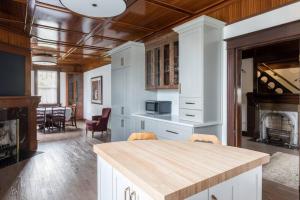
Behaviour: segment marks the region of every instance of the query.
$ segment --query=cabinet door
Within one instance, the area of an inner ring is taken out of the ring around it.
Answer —
[[[153,50],[148,50],[146,53],[146,71],[145,69],[146,77],[146,89],[150,90],[155,89],[155,85],[154,70],[154,65]]]
[[[125,68],[121,69],[112,70],[112,75],[111,79],[112,83],[111,87],[112,95],[112,115],[124,115],[125,110],[124,106],[125,96]]]
[[[114,170],[113,177],[114,177],[113,182],[114,187],[113,190],[114,190],[113,195],[114,195],[113,198],[115,200],[130,200],[130,195],[132,192],[132,186],[131,182],[127,179],[121,174],[118,171]]]
[[[257,168],[249,171],[238,176],[233,179],[234,181],[234,200],[262,200],[262,166]]]
[[[97,168],[98,186],[98,200],[112,200],[113,198],[113,187],[112,189],[113,181],[113,170],[112,166],[102,159],[101,157],[97,156]]]
[[[186,200],[210,200],[208,197],[208,190],[204,190],[206,191],[202,191],[202,192],[197,194],[185,199]]]
[[[229,181],[226,181],[210,188],[209,189],[209,200],[233,200],[233,184],[232,180],[227,180]]]
[[[125,140],[125,134],[124,136],[125,130],[125,121],[123,117],[122,116],[112,115],[111,118],[111,140],[114,141],[121,141]]]

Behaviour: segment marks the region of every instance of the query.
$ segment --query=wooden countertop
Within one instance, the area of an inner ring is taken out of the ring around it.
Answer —
[[[124,175],[137,186],[150,195],[153,199],[162,200],[180,200],[189,197],[217,184],[269,162],[270,156],[267,154],[240,148],[202,143],[197,143],[173,141],[158,140],[156,141],[144,141],[122,142],[100,144],[94,146],[94,152],[109,163],[116,169]]]

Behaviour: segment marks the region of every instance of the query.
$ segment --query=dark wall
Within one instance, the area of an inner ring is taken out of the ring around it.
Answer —
[[[0,51],[0,96],[24,96],[25,94],[25,63],[26,61],[25,56],[18,55]]]

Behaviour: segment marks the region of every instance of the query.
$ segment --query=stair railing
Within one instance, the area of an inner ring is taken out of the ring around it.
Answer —
[[[280,74],[273,69],[271,67],[264,63],[261,63],[261,65],[262,65],[268,69],[273,73],[274,73],[275,76],[277,76],[283,80],[287,83],[292,87],[298,91],[300,91],[300,88],[295,85],[288,80]]]

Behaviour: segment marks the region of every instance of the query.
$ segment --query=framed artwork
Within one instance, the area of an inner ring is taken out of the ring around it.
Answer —
[[[101,104],[102,106],[103,102],[103,78],[104,77],[101,76],[97,77],[91,78],[91,103],[96,104]]]

